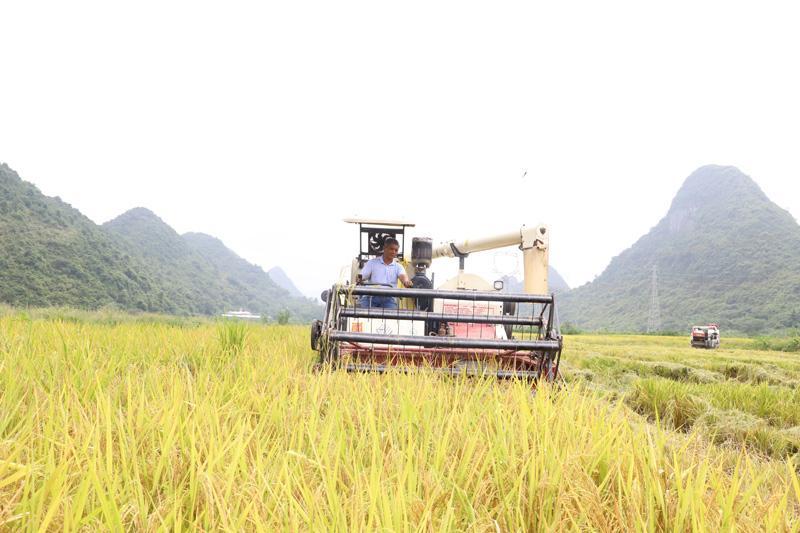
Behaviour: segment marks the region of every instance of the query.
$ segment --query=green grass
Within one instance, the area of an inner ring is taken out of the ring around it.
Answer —
[[[232,320],[220,323],[218,327],[218,335],[221,351],[226,354],[233,355],[239,354],[244,348],[248,330],[247,325],[242,322]]]

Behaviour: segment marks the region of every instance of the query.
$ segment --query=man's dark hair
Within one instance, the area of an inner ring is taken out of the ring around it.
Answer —
[[[392,237],[388,237],[384,239],[383,245],[384,249],[385,247],[393,244],[398,246],[399,248],[399,241],[396,239]]]

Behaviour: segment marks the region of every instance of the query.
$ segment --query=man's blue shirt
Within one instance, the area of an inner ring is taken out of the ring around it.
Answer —
[[[364,266],[361,272],[362,277],[365,281],[369,280],[370,283],[388,285],[392,287],[396,287],[399,276],[405,272],[402,266],[394,260],[388,265],[385,264],[382,256],[369,260]]]

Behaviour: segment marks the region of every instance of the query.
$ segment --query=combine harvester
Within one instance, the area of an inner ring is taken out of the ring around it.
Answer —
[[[325,318],[312,323],[311,346],[320,353],[319,364],[354,372],[383,372],[391,368],[407,371],[421,367],[430,371],[454,375],[462,374],[553,381],[558,378],[562,339],[559,328],[554,296],[548,293],[548,227],[541,225],[487,238],[444,243],[434,248],[431,238],[413,238],[410,262],[405,257],[405,232],[414,224],[397,221],[346,219],[348,223],[358,224],[360,233],[360,252],[352,261],[349,281],[335,285],[321,296],[326,305]],[[466,257],[471,253],[506,247],[516,245],[522,250],[524,265],[524,293],[503,292],[503,281],[490,283],[478,276],[464,271]],[[412,289],[361,284],[360,272],[368,260],[382,254],[384,241],[391,236],[400,242],[397,260],[413,283]],[[459,273],[435,289],[427,271],[433,260],[443,257],[459,258]],[[375,308],[363,305],[372,297],[397,298],[398,309]]]
[[[720,339],[719,324],[714,323],[703,326],[693,326],[691,336],[691,346],[697,348],[714,349],[720,347]]]

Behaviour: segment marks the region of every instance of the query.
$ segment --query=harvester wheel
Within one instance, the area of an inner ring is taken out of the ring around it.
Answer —
[[[311,347],[314,351],[318,349],[318,341],[321,335],[322,329],[322,321],[318,320],[314,320],[311,325]]]

